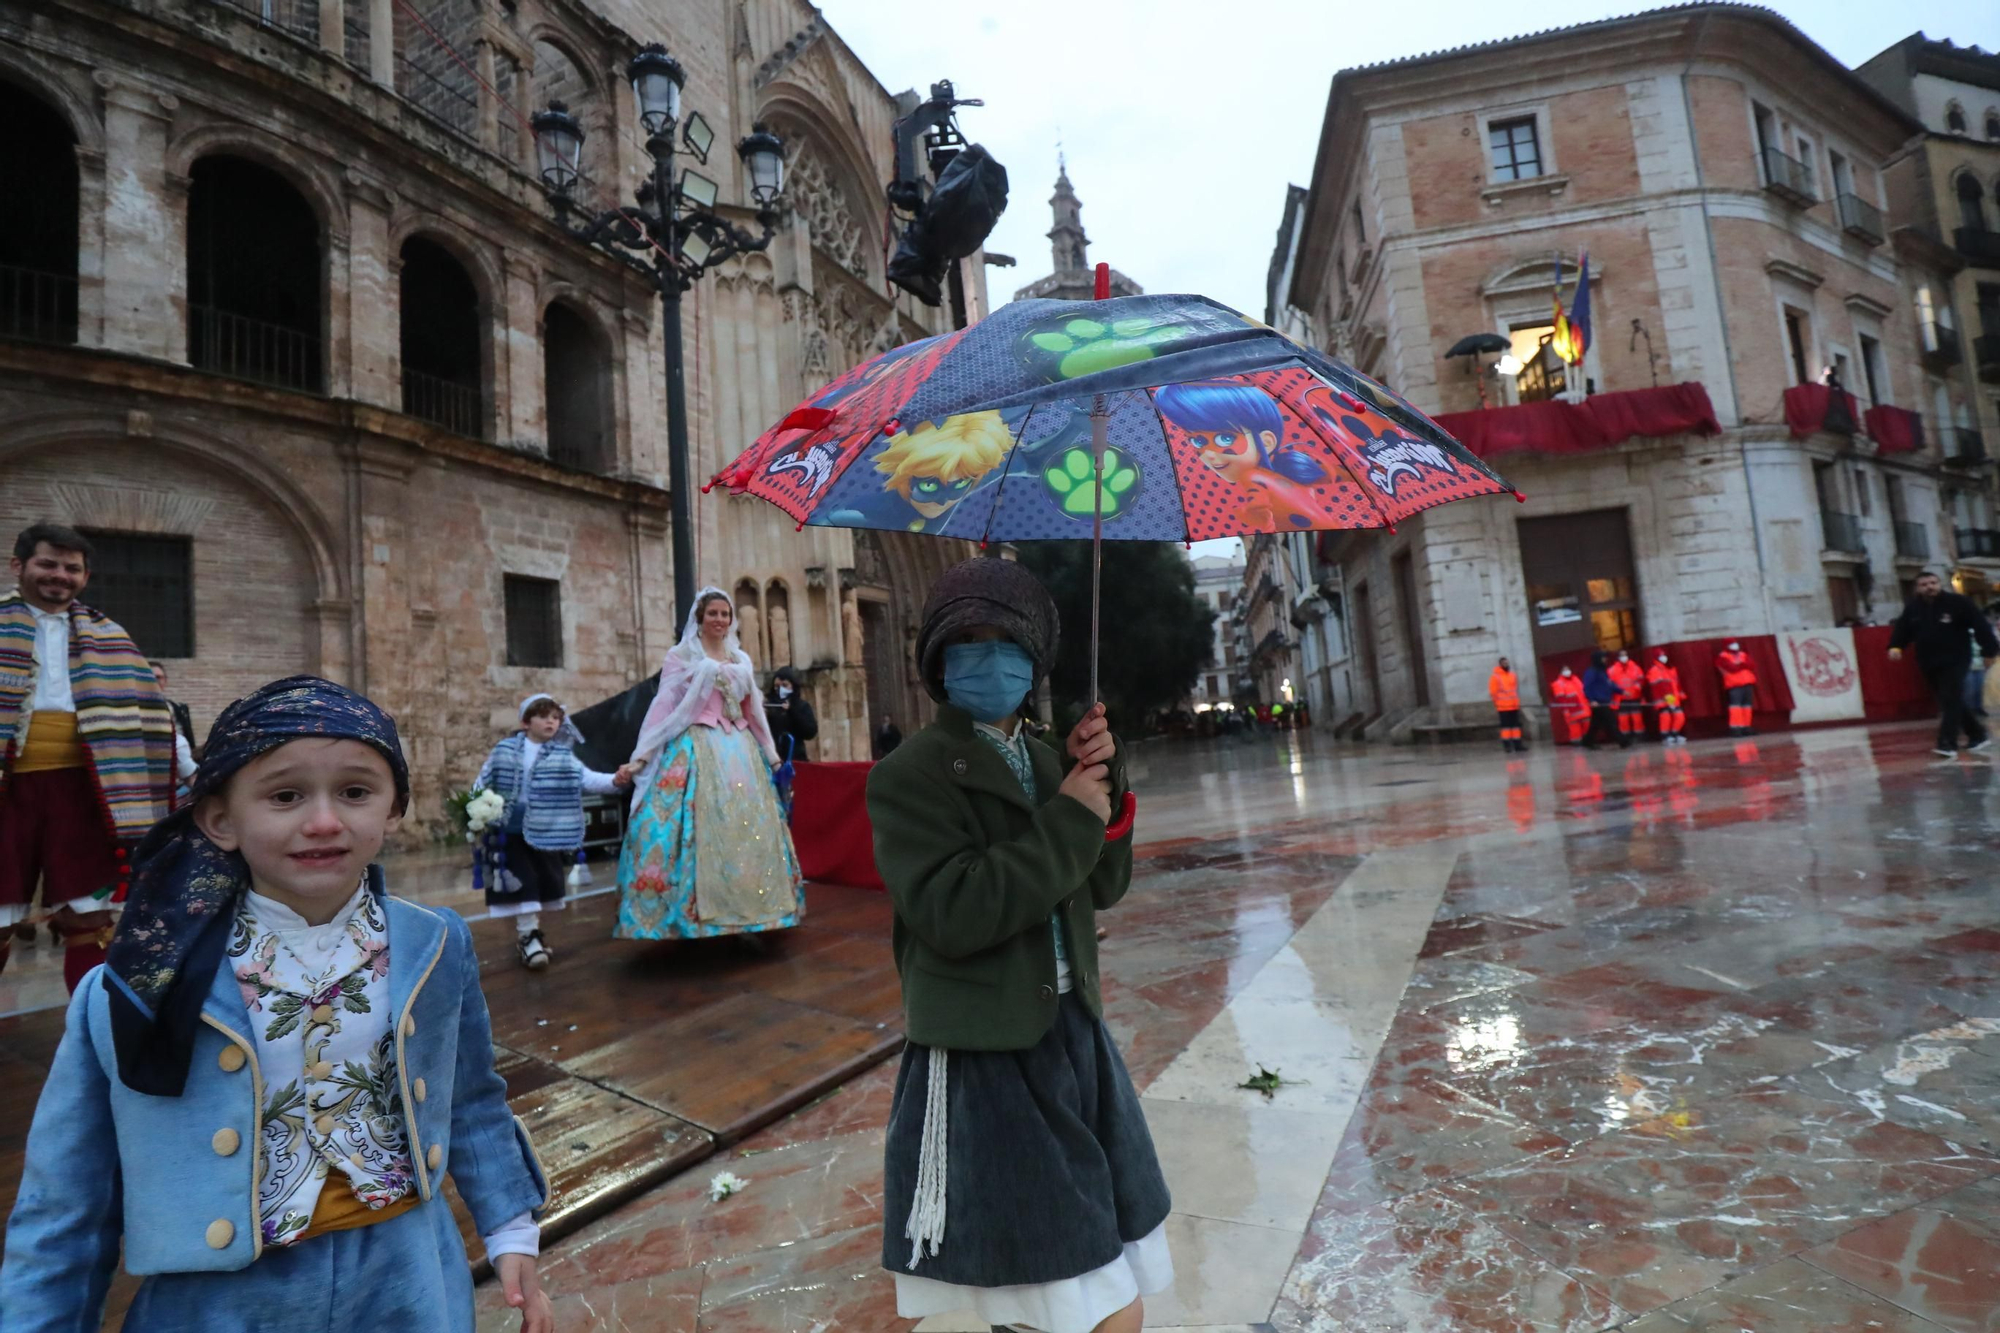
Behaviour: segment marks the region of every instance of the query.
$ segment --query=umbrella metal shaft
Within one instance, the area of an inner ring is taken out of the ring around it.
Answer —
[[[1091,417],[1092,438],[1094,511],[1093,516],[1091,631],[1089,689],[1086,711],[1100,702],[1099,661],[1101,634],[1101,581],[1103,514],[1103,461],[1107,444],[1108,418],[1105,396],[1101,394],[1095,396]]]

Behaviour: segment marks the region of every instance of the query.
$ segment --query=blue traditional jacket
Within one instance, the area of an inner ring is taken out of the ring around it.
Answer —
[[[501,822],[508,831],[521,833],[532,848],[549,851],[574,851],[582,845],[586,828],[582,804],[584,766],[573,754],[570,744],[558,738],[542,744],[531,771],[524,771],[525,732],[518,732],[497,743],[477,777],[477,785],[495,791],[508,803]]]

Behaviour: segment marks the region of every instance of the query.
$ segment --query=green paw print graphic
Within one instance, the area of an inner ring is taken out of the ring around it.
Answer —
[[[1072,379],[1155,357],[1155,349],[1192,334],[1195,330],[1179,325],[1163,325],[1145,316],[1106,322],[1081,317],[1065,320],[1059,325],[1026,334],[1023,340],[1023,358],[1033,366],[1054,358],[1054,379]]]
[[[1096,504],[1091,483],[1092,459],[1090,449],[1079,447],[1068,450],[1042,472],[1042,480],[1065,514],[1078,518],[1093,518]],[[1139,469],[1115,449],[1107,448],[1103,456],[1103,516],[1108,520],[1126,512],[1128,498],[1137,490],[1140,479]]]

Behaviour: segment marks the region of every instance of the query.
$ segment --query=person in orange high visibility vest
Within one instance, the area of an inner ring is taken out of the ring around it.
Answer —
[[[1621,650],[1607,672],[1616,690],[1616,704],[1621,747],[1628,746],[1634,738],[1642,738],[1645,733],[1644,669],[1630,658],[1629,653]]]
[[[1579,744],[1588,728],[1590,717],[1590,706],[1585,696],[1582,682],[1569,667],[1565,666],[1548,687],[1552,711],[1552,733],[1560,743]]]
[[[1734,738],[1753,735],[1751,727],[1754,710],[1754,699],[1757,677],[1747,654],[1742,651],[1740,642],[1731,641],[1717,657],[1716,664],[1726,696],[1728,708],[1728,734]]]
[[[1526,748],[1523,738],[1523,718],[1520,706],[1518,681],[1507,658],[1501,657],[1489,678],[1489,695],[1498,714],[1503,750],[1510,753],[1525,752]]]
[[[1682,686],[1676,669],[1670,665],[1668,654],[1658,650],[1655,662],[1647,669],[1646,680],[1651,701],[1657,712],[1660,738],[1664,745],[1682,745],[1686,743],[1683,731],[1685,724]]]

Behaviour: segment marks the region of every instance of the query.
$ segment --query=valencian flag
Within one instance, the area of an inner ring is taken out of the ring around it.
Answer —
[[[1560,297],[1560,259],[1556,263],[1553,346],[1566,364],[1581,364],[1591,340],[1591,325],[1587,251],[1580,256],[1579,274],[1575,288],[1570,312],[1566,316]]]

